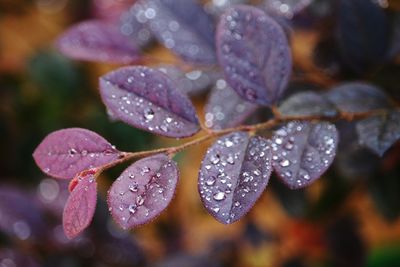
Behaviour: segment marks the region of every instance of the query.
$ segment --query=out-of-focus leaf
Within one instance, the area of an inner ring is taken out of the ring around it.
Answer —
[[[339,111],[347,113],[351,113],[366,112],[372,110],[386,108],[391,105],[388,98],[384,92],[380,88],[370,84],[358,82],[350,82],[337,86],[333,88],[328,92],[326,94],[327,99],[334,104]]]
[[[367,147],[380,156],[381,156],[396,142],[400,139],[400,111],[395,110],[393,111],[389,111],[384,114],[380,114],[369,117],[358,122],[356,126],[359,139],[361,144]]]
[[[247,133],[241,132],[236,132],[219,138],[209,149],[203,160],[200,168],[198,185],[201,198],[203,204],[209,213],[222,223],[227,224],[237,221],[249,211],[264,190],[268,183],[272,171],[271,160],[271,152],[268,140],[258,136],[254,137],[250,137]]]
[[[259,9],[251,6],[237,5],[227,10],[221,17],[217,30],[217,51],[219,62],[224,72],[225,78],[227,82],[240,96],[249,101],[262,105],[270,105],[276,102],[285,90],[291,73],[292,61],[290,48],[285,34],[281,26]]]
[[[2,248],[4,249],[0,249],[0,261],[1,267],[17,267],[21,266],[26,267],[38,267],[39,265],[34,258],[22,252],[18,249]]]
[[[337,36],[336,36],[343,62],[356,73],[362,73],[383,62],[386,58],[390,34],[388,22],[385,12],[378,4],[370,0],[340,0],[339,2],[337,27],[336,28]]]
[[[33,156],[37,164],[44,173],[57,178],[70,179],[83,170],[104,165],[115,160],[119,157],[120,152],[106,140],[98,134],[88,130],[79,128],[71,128],[56,131],[48,135],[39,145],[34,152]]]
[[[323,122],[318,123],[302,122],[292,121],[276,131],[271,143],[272,149],[273,166],[275,171],[282,180],[289,188],[294,189],[302,188],[308,186],[322,175],[328,168],[332,162],[336,154],[336,149],[338,141],[338,133],[335,126],[329,123]]]
[[[397,266],[400,261],[400,245],[395,243],[396,244],[392,244],[380,246],[376,248],[373,248],[371,252],[369,253],[366,267],[397,267]]]
[[[65,55],[71,58],[81,60],[95,61],[127,64],[137,62],[140,58],[140,53],[134,42],[120,33],[119,29],[115,26],[101,21],[91,20],[89,21],[85,21],[71,27],[58,38],[57,43],[58,49]]]
[[[295,94],[291,96],[282,103],[279,107],[279,112],[284,115],[291,116],[308,116],[312,115],[329,116],[335,116],[337,112],[333,104],[331,103],[321,95],[311,91],[306,92],[302,92]]]
[[[206,266],[211,267],[223,267],[219,263],[215,262],[205,255],[205,256],[181,254],[175,254],[177,255],[170,256],[165,259],[154,265],[154,267],[202,267]]]
[[[101,95],[111,117],[122,121],[137,128],[168,137],[185,137],[190,136],[199,131],[199,122],[193,105],[185,94],[177,89],[175,83],[161,71],[142,66],[120,68],[105,75],[100,78],[100,87]]]
[[[90,172],[85,171],[79,174],[77,184],[73,189],[66,203],[63,214],[63,225],[64,231],[66,236],[71,239],[76,237],[84,230],[88,227],[92,220],[95,211],[97,198],[97,185],[94,174]]]
[[[242,123],[251,115],[256,111],[259,106],[255,104],[248,102],[241,98],[223,79],[218,79],[211,91],[207,104],[205,108],[205,125],[210,128],[217,130],[236,126]]]
[[[136,162],[126,169],[117,179],[113,184],[108,193],[108,203],[112,215],[115,221],[124,229],[129,229],[148,222],[160,214],[168,205],[172,199],[175,191],[179,176],[179,172],[176,163],[170,159],[166,154],[158,154],[156,155],[142,159]]]
[[[234,5],[241,4],[246,4],[250,2],[249,0],[212,0],[207,3],[206,3],[205,7],[206,11],[216,17],[216,19],[228,8]]]
[[[145,14],[151,30],[155,36],[163,45],[188,62],[204,64],[212,64],[216,63],[214,40],[214,26],[211,18],[195,0],[147,0],[142,2],[146,9]]]
[[[290,19],[296,14],[300,12],[306,8],[312,1],[313,0],[264,0],[265,4],[264,4],[268,12],[272,12],[278,14],[278,15],[282,15]]]

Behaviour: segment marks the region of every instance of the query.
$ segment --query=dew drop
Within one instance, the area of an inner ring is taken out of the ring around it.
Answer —
[[[289,160],[285,159],[281,161],[280,164],[282,167],[288,167],[290,164]]]
[[[133,214],[137,211],[137,207],[136,204],[131,204],[128,209],[131,214]]]
[[[220,201],[224,200],[226,196],[225,197],[225,193],[220,191],[221,192],[218,192],[213,195],[213,199],[219,201]]]
[[[150,108],[147,108],[144,112],[144,118],[148,121],[154,120],[153,119],[155,115],[154,111]]]
[[[219,207],[215,207],[211,209],[213,210],[213,211],[217,213],[219,212],[220,208]]]
[[[211,176],[206,180],[205,184],[206,182],[206,185],[210,186],[214,185],[216,180],[215,176]]]
[[[144,199],[140,194],[138,197],[137,195],[136,203],[139,207],[140,206],[144,204]]]

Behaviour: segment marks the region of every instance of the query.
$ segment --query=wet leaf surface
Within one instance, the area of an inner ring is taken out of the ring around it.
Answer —
[[[203,204],[209,213],[222,223],[227,224],[237,221],[249,211],[266,187],[272,170],[271,159],[271,152],[268,140],[258,136],[250,137],[247,133],[241,132],[236,132],[219,138],[208,150],[203,160],[200,168],[198,185],[201,198]]]
[[[217,28],[217,51],[219,63],[223,70],[225,78],[228,83],[240,96],[249,101],[263,105],[270,105],[276,102],[286,88],[291,72],[292,64],[291,53],[286,36],[280,25],[258,8],[243,5],[239,5],[228,9],[222,16]]]
[[[121,174],[113,184],[108,193],[108,201],[109,209],[115,221],[124,229],[130,229],[134,227],[148,222],[160,214],[168,205],[172,199],[175,191],[179,176],[177,164],[164,154],[158,154],[156,155],[142,159],[134,163]]]
[[[137,128],[165,136],[172,137],[186,137],[195,134],[199,129],[199,122],[194,107],[186,95],[180,91],[172,80],[165,74],[158,70],[142,66],[120,68],[105,75],[100,78],[100,90],[103,101],[108,109],[109,114],[113,119],[117,119]]]
[[[88,130],[79,128],[70,128],[66,129],[60,130],[51,133],[41,142],[34,152],[33,156],[37,164],[45,174],[58,178],[67,179],[71,179],[78,173],[86,169],[97,167],[104,165],[115,160],[119,157],[120,152],[106,140],[98,134]]]

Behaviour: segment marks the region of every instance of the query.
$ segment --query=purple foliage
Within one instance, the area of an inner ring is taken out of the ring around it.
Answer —
[[[17,267],[21,266],[26,267],[36,267],[40,266],[33,257],[24,253],[19,249],[15,249],[3,248],[1,249],[0,250],[0,261],[1,267]]]
[[[145,15],[148,20],[150,28],[157,39],[166,47],[186,61],[193,63],[208,64],[216,64],[214,41],[214,27],[212,19],[195,0],[148,0],[142,2],[146,8]]]
[[[111,117],[123,121],[132,126],[158,134],[170,137],[186,137],[195,134],[199,129],[199,124],[195,109],[186,95],[177,89],[174,82],[161,71],[142,66],[137,66],[133,67],[125,67],[109,73],[100,78],[100,90],[103,101],[107,107]]]
[[[138,62],[140,58],[140,53],[134,42],[120,33],[119,28],[106,22],[95,20],[90,20],[74,25],[61,35],[57,41],[57,47],[63,54],[73,59],[93,61],[128,64],[131,63]]]
[[[379,88],[373,85],[365,83],[357,82],[352,82],[350,83],[345,83],[336,87],[332,88],[326,95],[327,99],[334,104],[339,111],[352,113],[363,112],[376,109],[386,108],[391,105],[388,98],[383,91]]]
[[[372,116],[360,121],[356,125],[356,127],[360,143],[370,149],[378,155],[381,156],[397,141],[400,139],[400,111],[391,111],[387,114],[377,115]]]
[[[281,26],[259,9],[251,6],[238,5],[227,10],[221,17],[217,30],[217,51],[219,62],[224,72],[225,78],[228,83],[240,96],[249,101],[263,105],[270,105],[276,102],[286,88],[291,73],[292,61],[290,48],[285,34]]]
[[[248,133],[240,132],[236,132],[219,138],[209,149],[203,160],[200,168],[198,185],[201,199],[207,211],[219,221],[225,224],[233,223],[246,214],[252,207],[267,185],[272,169],[271,156],[271,152],[268,140],[258,136],[250,137]]]
[[[113,184],[108,193],[108,201],[109,209],[115,221],[124,229],[129,229],[148,222],[160,214],[168,205],[172,199],[175,191],[179,176],[179,172],[176,163],[170,159],[166,154],[158,154],[153,156],[142,159],[134,163],[123,172],[116,180]]]
[[[88,227],[92,220],[95,211],[97,199],[97,187],[96,178],[94,174],[90,172],[83,172],[78,175],[78,183],[72,191],[68,199],[64,208],[63,217],[63,225],[64,231],[66,236],[71,239],[75,237]]]
[[[205,108],[205,125],[210,128],[217,130],[236,126],[242,123],[260,107],[256,104],[252,103],[246,101],[242,98],[227,84],[225,80],[219,78],[211,91],[207,104]]]
[[[274,169],[283,182],[292,189],[297,189],[305,187],[309,185],[321,176],[328,168],[332,162],[336,154],[336,150],[338,141],[338,133],[335,126],[329,123],[323,122],[318,123],[302,122],[293,121],[287,124],[276,131],[271,143],[273,157],[272,155]]]
[[[58,178],[70,179],[80,172],[87,169],[102,166],[119,158],[120,152],[106,140],[99,135],[89,130],[78,128],[69,128],[67,129],[59,130],[51,133],[41,142],[34,152],[33,156],[37,164],[45,174]]]

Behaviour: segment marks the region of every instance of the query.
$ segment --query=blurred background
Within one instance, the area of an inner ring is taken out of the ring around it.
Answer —
[[[154,136],[119,122],[112,122],[108,117],[97,90],[97,77],[119,66],[69,60],[56,51],[53,45],[55,38],[72,24],[90,17],[119,22],[122,11],[127,11],[133,0],[0,0],[0,145],[2,152],[0,156],[0,267],[61,266],[210,266],[283,266],[287,267],[304,266],[368,266],[381,267],[400,266],[400,144],[395,145],[381,159],[354,143],[354,130],[350,124],[341,123],[341,146],[335,163],[321,179],[305,190],[290,191],[273,176],[265,192],[250,212],[240,221],[231,225],[222,225],[210,216],[202,206],[197,190],[197,172],[208,143],[191,148],[176,157],[182,172],[176,195],[168,208],[155,221],[129,232],[120,230],[112,221],[104,201],[107,188],[126,166],[117,167],[103,174],[100,180],[100,196],[93,223],[83,235],[70,242],[64,235],[61,223],[63,206],[68,196],[67,182],[46,177],[34,164],[31,153],[48,133],[62,128],[81,127],[97,132],[123,151],[139,151],[173,144],[178,142]],[[338,57],[332,33],[336,17],[334,0],[317,0],[289,22],[284,22],[290,32],[295,65],[295,77],[299,77],[290,86],[289,93],[312,88],[323,90],[340,81],[356,79],[367,80],[379,85],[398,102],[400,94],[400,59],[395,56],[375,69],[371,60],[373,71],[355,70]],[[400,48],[400,1],[378,1],[383,5],[390,21],[391,40],[398,38],[390,48],[396,56]],[[154,45],[146,51],[159,63],[181,63],[164,48]],[[206,98],[203,94],[193,99],[200,113]]]

